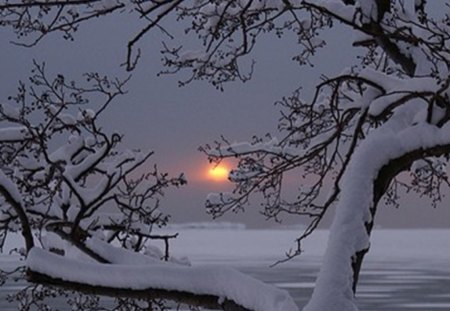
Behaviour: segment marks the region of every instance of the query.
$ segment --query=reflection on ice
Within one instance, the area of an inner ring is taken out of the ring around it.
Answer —
[[[395,275],[389,276],[387,278],[393,281],[403,281],[407,280],[410,281],[425,280],[423,281],[430,280],[443,280],[447,279],[447,276],[443,275],[412,275],[403,274],[399,275]]]
[[[450,309],[450,303],[415,303],[413,304],[403,304],[402,307],[412,309],[428,309],[426,310],[435,309],[446,309],[446,310]]]
[[[379,299],[383,298],[382,299],[390,298],[392,295],[384,293],[359,293],[358,296],[359,299],[367,299],[371,298]]]

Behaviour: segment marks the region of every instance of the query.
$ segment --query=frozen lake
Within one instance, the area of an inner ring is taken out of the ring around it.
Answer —
[[[394,311],[413,310],[450,310],[450,230],[376,230],[372,240],[372,247],[363,268],[357,296],[361,310],[373,311],[386,310]],[[223,265],[232,266],[257,278],[289,291],[301,308],[305,304],[313,289],[315,279],[320,267],[320,263],[327,239],[327,231],[319,231],[304,243],[305,254],[287,263],[272,268],[268,267],[277,260],[283,258],[284,252],[292,246],[297,233],[295,230],[214,230],[184,229],[179,231],[181,236],[171,244],[171,253],[177,256],[188,256],[194,265]],[[0,296],[0,310],[16,310],[16,306],[5,303],[5,295],[14,291],[25,284],[9,283],[2,288]],[[14,266],[15,262],[10,258],[3,256],[1,262],[3,267]],[[58,301],[57,310],[71,310]]]

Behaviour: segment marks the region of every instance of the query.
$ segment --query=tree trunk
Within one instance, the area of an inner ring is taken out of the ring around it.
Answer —
[[[410,168],[414,161],[431,156],[438,156],[449,153],[450,145],[443,145],[441,146],[437,146],[427,149],[418,149],[411,152],[407,153],[400,157],[392,160],[387,164],[382,167],[378,174],[373,186],[373,207],[371,210],[372,222],[365,224],[368,236],[370,237],[374,224],[374,220],[379,202],[387,190],[393,179],[400,173]],[[356,253],[353,258],[352,262],[353,276],[353,291],[356,292],[360,272],[365,255],[368,253],[369,249],[367,248]]]

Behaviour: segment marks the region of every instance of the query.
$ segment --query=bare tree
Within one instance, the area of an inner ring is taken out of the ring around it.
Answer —
[[[169,256],[169,240],[178,235],[154,235],[153,228],[165,226],[169,218],[161,209],[160,200],[166,188],[183,186],[186,182],[183,174],[173,177],[159,171],[156,166],[148,168],[148,160],[153,153],[121,148],[121,135],[117,133],[109,134],[98,124],[103,112],[121,95],[125,94],[124,86],[127,80],[110,79],[95,73],[85,74],[85,84],[75,83],[58,74],[53,80],[47,76],[44,65],[36,64],[28,84],[20,83],[17,94],[0,106],[0,239],[0,251],[4,247],[6,239],[12,234],[22,234],[24,247],[15,249],[26,260],[26,264],[13,271],[3,271],[0,275],[0,285],[11,275],[33,283],[9,298],[16,301],[20,310],[38,309],[49,310],[53,297],[65,297],[72,308],[80,310],[158,310],[167,308],[166,299],[189,304],[229,310],[271,310],[278,308],[295,309],[295,305],[287,292],[272,287],[232,269],[200,267],[190,267],[187,261]],[[252,294],[236,291],[235,283],[254,289]],[[164,240],[164,252],[152,244],[150,240]],[[114,302],[101,300],[99,295],[114,297]],[[268,298],[262,300],[256,295],[262,293]]]
[[[24,239],[24,248],[16,250],[26,256],[35,245],[63,256],[68,249],[65,245],[69,245],[96,261],[102,263],[112,263],[115,259],[96,250],[96,243],[120,246],[127,250],[148,255],[148,260],[170,260],[167,246],[165,254],[157,254],[149,243],[149,239],[169,239],[176,236],[160,236],[152,234],[153,227],[162,227],[167,223],[169,216],[163,213],[159,205],[160,199],[166,188],[183,186],[186,182],[183,176],[171,177],[154,167],[149,169],[146,163],[153,153],[125,149],[120,146],[122,138],[118,133],[108,134],[98,124],[102,112],[120,96],[125,93],[124,86],[127,80],[109,79],[96,73],[85,74],[86,84],[80,85],[58,74],[53,80],[46,76],[44,65],[35,64],[29,87],[21,82],[16,96],[9,98],[11,102],[0,105],[0,149],[1,153],[0,188],[1,199],[0,220],[0,250],[11,233],[20,233]],[[25,300],[40,292],[42,297],[54,294],[51,290],[37,286],[23,291],[16,296],[21,301],[24,309],[32,303],[36,303],[36,299]],[[38,275],[28,272],[30,278],[42,283]],[[147,172],[139,174],[145,164]]]
[[[330,242],[312,299],[304,310],[356,310],[354,296],[363,259],[369,248],[369,239],[380,200],[385,195],[389,203],[396,204],[399,187],[413,189],[421,195],[430,197],[433,205],[441,200],[441,188],[449,185],[445,168],[449,151],[448,123],[450,114],[448,66],[448,7],[444,4],[440,7],[442,15],[438,17],[425,1],[410,3],[399,1],[336,1],[325,4],[298,0],[298,6],[284,2],[297,19],[296,31],[302,37],[309,33],[312,42],[320,42],[319,31],[338,22],[363,37],[352,45],[366,49],[361,62],[336,77],[325,77],[317,86],[312,100],[303,100],[300,90],[278,102],[283,108],[279,126],[281,137],[254,137],[251,142],[231,143],[225,139],[201,148],[214,163],[231,156],[240,159],[237,167],[229,176],[236,185],[234,192],[209,196],[207,207],[212,216],[219,216],[228,211],[242,209],[252,193],[261,192],[265,200],[262,213],[267,217],[276,219],[283,214],[307,216],[312,220],[304,233],[297,240],[297,247],[289,252],[287,260],[302,253],[301,242],[315,230],[331,206],[336,206],[336,215],[330,234]],[[283,178],[292,171],[300,174],[298,197],[293,201],[283,197]],[[401,172],[409,172],[410,178],[397,179]],[[311,53],[323,43],[311,46]],[[300,56],[309,55],[306,48]]]
[[[445,167],[450,149],[449,119],[450,115],[449,88],[449,6],[443,2],[388,0],[350,0],[316,1],[295,0],[271,1],[256,0],[242,1],[133,1],[128,5],[119,1],[97,1],[29,3],[22,1],[0,5],[2,24],[14,26],[19,34],[38,34],[37,41],[52,29],[72,34],[74,29],[55,26],[75,7],[83,12],[71,24],[79,26],[95,6],[99,15],[130,10],[141,15],[147,23],[128,44],[127,68],[132,69],[137,58],[132,56],[135,46],[151,29],[158,28],[164,30],[164,19],[176,18],[187,24],[185,31],[200,39],[199,49],[191,50],[165,42],[163,53],[166,73],[189,72],[188,79],[179,82],[183,85],[194,80],[206,80],[221,90],[225,82],[250,79],[254,63],[249,57],[260,36],[270,33],[280,36],[289,31],[297,37],[299,50],[294,60],[303,65],[312,64],[311,56],[327,44],[320,36],[325,29],[335,30],[338,24],[356,37],[352,45],[361,51],[353,66],[336,77],[324,77],[311,100],[302,100],[300,91],[279,101],[284,110],[279,125],[280,133],[237,144],[223,140],[201,148],[214,162],[229,157],[239,158],[239,164],[229,177],[237,185],[233,192],[209,196],[207,204],[208,211],[216,217],[230,210],[242,209],[252,193],[261,192],[266,200],[262,212],[271,219],[283,214],[301,215],[311,218],[310,224],[297,241],[297,247],[287,255],[289,259],[301,253],[301,241],[315,230],[331,206],[336,206],[336,217],[332,226],[329,245],[313,296],[305,311],[356,310],[355,293],[362,262],[369,248],[369,241],[378,205],[383,196],[391,203],[396,203],[398,187],[406,187],[431,198],[433,205],[441,199],[441,187],[448,185]],[[283,197],[283,177],[296,169],[304,176],[299,179],[299,192],[295,201]],[[59,13],[55,23],[44,22],[45,33],[30,26],[34,22],[26,18],[33,9],[48,17]],[[410,174],[410,178],[398,179],[400,173]]]

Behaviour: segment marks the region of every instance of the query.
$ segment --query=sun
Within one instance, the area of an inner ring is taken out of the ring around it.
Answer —
[[[211,168],[208,171],[208,177],[212,180],[218,182],[222,182],[228,180],[228,177],[230,170],[226,165],[220,164],[219,165],[215,165]]]

